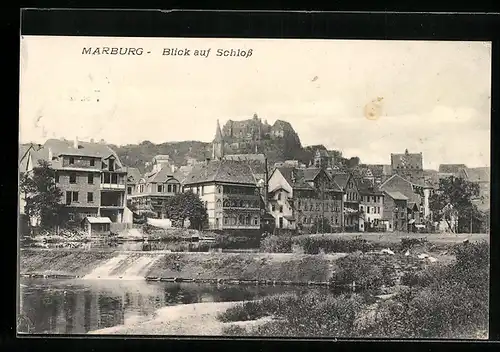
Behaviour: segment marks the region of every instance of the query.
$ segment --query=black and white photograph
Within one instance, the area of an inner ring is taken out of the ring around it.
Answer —
[[[429,339],[489,339],[490,241],[491,42],[473,41],[182,38],[164,37],[21,36],[20,51],[18,278],[17,336],[79,335],[133,335],[174,336]]]

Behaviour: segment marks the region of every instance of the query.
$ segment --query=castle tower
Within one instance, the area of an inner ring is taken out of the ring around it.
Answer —
[[[217,123],[215,137],[213,141],[213,145],[212,158],[214,160],[221,160],[224,156],[224,142],[219,122],[217,119]]]

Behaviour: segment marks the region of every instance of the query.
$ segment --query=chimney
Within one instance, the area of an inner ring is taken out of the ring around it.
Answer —
[[[79,137],[75,136],[74,143],[73,147],[76,149],[78,149],[78,138]]]
[[[175,171],[175,165],[171,165],[171,172],[174,173]]]
[[[52,161],[53,157],[53,154],[51,149],[49,146],[48,151],[48,155],[49,161]]]

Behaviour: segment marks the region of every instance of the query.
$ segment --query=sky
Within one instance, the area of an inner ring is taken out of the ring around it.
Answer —
[[[254,113],[271,124],[278,119],[290,122],[304,145],[323,144],[328,148],[341,150],[346,157],[359,156],[362,162],[390,164],[390,153],[423,152],[424,168],[437,168],[442,163],[463,163],[470,167],[490,166],[491,43],[487,42],[400,41],[262,39],[113,38],[99,37],[23,37],[21,42],[20,113],[20,141],[42,143],[49,138],[100,140],[119,145],[138,143],[148,140],[154,143],[187,140],[212,141],[217,118],[222,125],[228,120],[250,119]],[[93,55],[81,54],[84,47],[143,48],[143,55]],[[250,57],[216,57],[217,49],[253,50]],[[191,56],[174,56],[162,55],[165,48],[191,49]],[[208,57],[194,56],[195,49],[210,50]],[[374,118],[367,114],[371,110],[376,111]]]

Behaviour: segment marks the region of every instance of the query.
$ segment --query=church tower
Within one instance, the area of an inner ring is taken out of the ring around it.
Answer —
[[[213,145],[212,158],[214,160],[222,160],[224,156],[224,142],[219,122],[217,119],[217,123],[215,137],[213,141]]]

